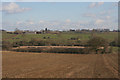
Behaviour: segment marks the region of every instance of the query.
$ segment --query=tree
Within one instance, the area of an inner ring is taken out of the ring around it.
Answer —
[[[10,42],[6,41],[2,41],[2,49],[4,50],[8,50],[12,48],[12,46]]]
[[[88,42],[87,41],[88,47],[91,47],[89,48],[97,52],[95,53],[97,54],[99,49],[102,48],[103,48],[103,53],[106,52],[106,51],[108,47],[108,41],[105,39],[104,38],[95,36],[96,37],[92,37]]]
[[[22,31],[16,28],[14,32],[14,34],[22,34]]]

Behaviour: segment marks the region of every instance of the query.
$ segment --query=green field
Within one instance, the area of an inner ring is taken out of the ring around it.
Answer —
[[[92,34],[90,33],[82,33],[68,32],[64,32],[57,34],[52,34],[48,33],[44,34],[16,34],[18,35],[14,34],[10,34],[3,32],[2,36],[2,40],[4,41],[8,41],[12,43],[12,42],[21,41],[30,41],[32,39],[40,39],[46,41],[60,42],[63,43],[69,42],[73,42],[76,40],[68,40],[71,38],[78,38],[78,41],[85,42],[90,38]],[[105,32],[103,33],[94,33],[94,35],[102,37],[106,39],[110,42],[114,40],[114,39],[118,37],[118,33],[116,32]],[[46,39],[43,38],[46,37]],[[48,38],[49,36],[49,40]]]

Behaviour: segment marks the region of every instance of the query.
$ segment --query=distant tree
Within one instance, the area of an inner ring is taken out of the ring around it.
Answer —
[[[45,32],[46,31],[49,29],[45,28]]]
[[[14,32],[14,34],[21,34],[22,32],[22,31],[16,28]]]
[[[2,49],[5,50],[10,50],[8,49],[12,48],[12,46],[10,42],[6,41],[2,41]]]
[[[106,52],[106,51],[108,47],[108,41],[105,39],[104,38],[95,36],[96,37],[92,37],[87,43],[90,48],[91,49],[97,52],[96,53],[97,55],[99,48],[103,47],[103,53]]]

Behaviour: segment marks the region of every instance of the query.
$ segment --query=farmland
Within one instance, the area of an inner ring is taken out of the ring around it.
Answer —
[[[91,33],[82,33],[68,32],[61,32],[63,33],[55,34],[49,34],[51,33],[45,34],[17,34],[19,35],[14,34],[10,34],[4,33],[2,34],[2,38],[3,40],[12,42],[24,40],[27,41],[29,41],[34,38],[45,40],[47,41],[48,40],[57,42],[57,41],[61,42],[65,42],[69,40],[67,39],[74,38],[78,37],[80,41],[84,41],[83,42],[88,40],[91,36]],[[118,32],[105,32],[101,33],[93,33],[96,35],[104,38],[108,40],[108,41],[112,41],[116,38],[118,37]],[[48,39],[43,39],[43,37],[51,37]]]
[[[3,78],[117,78],[118,76],[118,60],[117,53],[109,54],[60,54],[50,53],[52,54],[46,53],[42,53],[20,52],[4,51],[2,52],[3,58],[3,70],[2,68],[3,73],[3,75],[2,73]]]
[[[2,40],[5,41],[6,41],[12,44],[15,42],[24,41],[30,43],[32,39],[36,39],[38,40],[33,40],[33,44],[36,41],[38,45],[37,46],[32,44],[33,45],[25,45],[16,47],[12,47],[12,49],[18,49],[18,52],[9,50],[2,51],[2,74],[3,78],[118,78],[118,48],[120,48],[116,46],[112,46],[113,52],[112,50],[110,54],[109,52],[105,54],[95,54],[91,51],[90,50],[88,55],[87,50],[88,49],[84,47],[86,46],[77,46],[74,44],[73,46],[73,43],[79,43],[80,45],[83,44],[85,45],[90,38],[92,37],[92,33],[85,33],[67,32],[61,32],[63,33],[56,34],[52,34],[48,33],[44,34],[11,34],[3,33],[2,36]],[[117,38],[118,38],[118,33],[116,32],[105,32],[101,33],[94,33],[95,36],[98,36],[106,39],[108,42],[109,43],[113,41]],[[43,45],[39,44],[42,43],[42,42],[47,43]],[[10,46],[7,44],[5,44],[5,46]],[[53,43],[56,44],[58,45],[53,45]],[[85,54],[82,54],[84,53],[85,51]],[[76,40],[71,40],[74,39]],[[77,37],[77,41],[76,39]]]

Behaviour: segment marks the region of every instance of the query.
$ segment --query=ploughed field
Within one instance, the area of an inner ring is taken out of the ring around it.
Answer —
[[[2,74],[3,78],[117,78],[118,76],[118,57],[117,53],[109,54],[66,54],[48,53],[41,53],[23,52],[17,52],[7,51],[3,51],[2,54]]]

